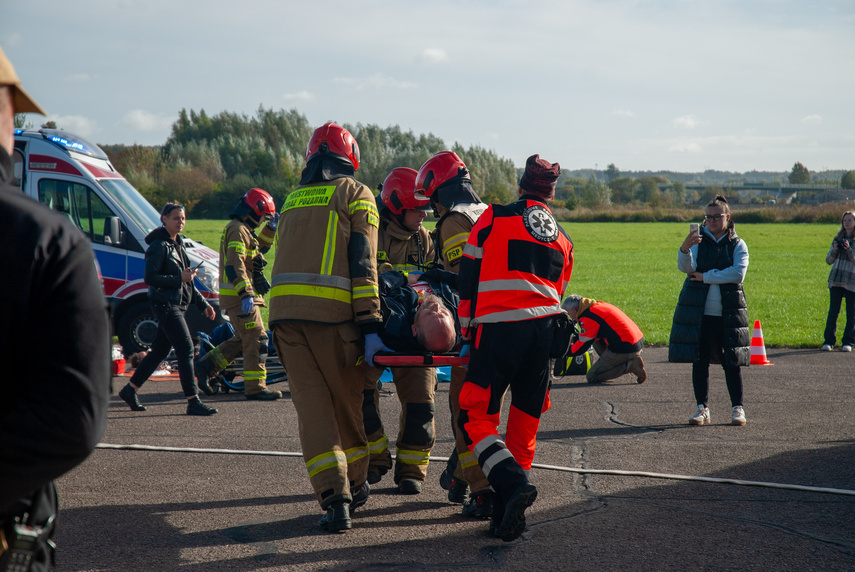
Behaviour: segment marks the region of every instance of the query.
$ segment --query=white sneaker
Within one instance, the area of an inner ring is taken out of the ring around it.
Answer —
[[[702,425],[711,423],[710,417],[710,413],[709,408],[704,406],[703,404],[699,404],[695,413],[689,420],[689,425]]]
[[[738,426],[744,426],[746,423],[746,419],[743,408],[742,406],[734,406],[732,409],[732,420],[731,424]]]
[[[843,345],[841,349],[841,351],[846,352],[851,352],[852,350],[852,346],[850,345]]]
[[[821,351],[832,351],[832,346],[828,344],[824,344],[821,349],[823,350]]]

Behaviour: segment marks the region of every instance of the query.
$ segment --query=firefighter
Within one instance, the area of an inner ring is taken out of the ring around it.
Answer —
[[[208,379],[224,369],[242,352],[243,358],[244,395],[247,399],[269,401],[281,398],[282,392],[268,389],[266,385],[266,362],[268,351],[268,336],[260,310],[265,304],[263,296],[269,292],[270,285],[262,271],[267,262],[264,255],[271,247],[277,226],[278,217],[272,197],[264,189],[252,188],[240,199],[230,214],[231,221],[227,224],[222,233],[219,252],[220,296],[220,306],[226,311],[235,332],[235,336],[223,342],[206,354],[197,362],[196,373],[199,388],[208,395],[213,395]],[[254,230],[267,221],[259,236]]]
[[[472,183],[466,164],[452,151],[443,151],[436,154],[424,163],[418,172],[416,186],[416,197],[429,199],[435,215],[439,218],[434,231],[438,258],[445,270],[457,273],[464,246],[475,223],[486,208],[472,188]],[[486,518],[491,517],[493,506],[493,495],[486,477],[456,428],[459,409],[459,395],[466,373],[464,367],[452,367],[449,388],[449,405],[452,417],[452,430],[455,436],[455,450],[449,458],[449,463],[440,480],[441,486],[449,490],[448,499],[453,502],[464,503],[462,514],[469,517]],[[467,486],[471,492],[468,501],[466,497]]]
[[[622,311],[614,305],[573,294],[567,296],[562,303],[562,307],[573,321],[578,323],[580,331],[578,337],[570,348],[570,355],[584,354],[592,344],[599,357],[586,375],[588,383],[594,384],[617,378],[627,373],[635,375],[638,384],[646,381],[647,375],[641,355],[643,346],[643,334],[638,326]]]
[[[430,208],[428,199],[416,199],[414,194],[417,171],[409,168],[394,168],[381,185],[378,205],[380,213],[378,264],[389,264],[393,269],[406,275],[411,272],[420,272],[434,257],[434,248],[429,232],[421,225]],[[392,368],[393,381],[401,407],[398,436],[396,442],[396,458],[394,480],[401,494],[419,494],[426,476],[430,453],[435,442],[434,417],[435,413],[434,396],[437,380],[435,368]],[[363,418],[371,455],[367,480],[372,485],[380,481],[382,477],[392,466],[389,444],[379,413],[378,379],[382,370],[373,369],[367,374],[363,397]]]
[[[460,396],[459,430],[482,468],[496,496],[490,527],[491,533],[507,542],[518,538],[525,529],[525,511],[537,497],[536,487],[527,480],[534,454],[540,415],[550,407],[548,397],[550,361],[556,351],[552,349],[555,328],[568,322],[560,304],[572,272],[573,248],[571,240],[555,220],[547,205],[553,198],[560,167],[534,155],[528,158],[525,171],[519,183],[519,200],[508,205],[491,205],[475,224],[465,247],[458,284],[460,295],[459,317],[465,343],[471,343],[468,371]],[[505,440],[498,435],[502,398],[508,387],[512,393]]]
[[[329,532],[342,532],[352,527],[351,512],[366,502],[370,491],[367,477],[369,457],[361,410],[364,381],[363,360],[373,366],[373,353],[384,347],[378,336],[381,320],[377,278],[377,237],[379,217],[372,191],[353,178],[359,166],[359,148],[351,132],[331,122],[314,131],[306,151],[306,164],[299,186],[289,194],[281,210],[273,270],[270,317],[275,346],[287,372],[292,399],[298,415],[303,456],[314,492],[323,512],[319,526]]]

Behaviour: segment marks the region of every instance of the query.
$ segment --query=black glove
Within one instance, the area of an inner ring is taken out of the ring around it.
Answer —
[[[263,254],[258,254],[252,259],[253,267],[254,272],[261,272],[267,264],[267,262]]]
[[[256,294],[263,296],[267,294],[272,288],[270,283],[265,276],[262,271],[258,270],[259,271],[254,271],[252,276],[253,288]]]

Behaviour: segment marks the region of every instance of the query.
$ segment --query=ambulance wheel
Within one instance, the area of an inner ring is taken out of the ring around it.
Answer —
[[[117,337],[127,355],[149,349],[155,338],[159,324],[153,315],[148,301],[141,301],[133,305],[120,316],[117,325]]]

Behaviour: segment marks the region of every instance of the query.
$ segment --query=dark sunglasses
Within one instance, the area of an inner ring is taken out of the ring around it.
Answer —
[[[704,215],[704,220],[717,222],[719,221],[727,215],[723,214],[716,214],[714,215]]]

